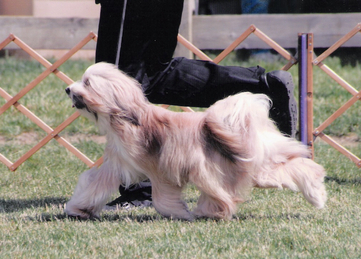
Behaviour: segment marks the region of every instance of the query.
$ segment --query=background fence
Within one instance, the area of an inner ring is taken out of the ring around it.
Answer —
[[[54,129],[49,126],[23,105],[21,105],[18,101],[43,80],[52,73],[69,85],[74,81],[57,69],[78,51],[88,43],[94,39],[96,42],[97,36],[91,32],[81,41],[70,50],[61,58],[53,64],[52,64],[40,55],[20,39],[11,33],[4,41],[0,43],[0,50],[7,46],[9,44],[13,42],[28,54],[44,66],[47,69],[22,89],[21,91],[14,96],[9,95],[3,88],[0,88],[0,95],[7,101],[0,109],[0,116],[8,109],[13,106],[27,117],[47,133],[46,137],[44,138],[15,162],[13,163],[2,154],[0,154],[0,161],[6,165],[10,170],[14,171],[23,163],[53,138],[84,162],[89,166],[97,166],[101,164],[102,160],[101,158],[94,163],[66,140],[58,135],[58,134],[74,121],[80,115],[77,111]]]
[[[326,65],[322,62],[336,50],[347,42],[353,39],[361,30],[361,23],[358,23],[356,26],[324,52],[318,57],[309,60],[309,67],[316,66],[325,72],[329,76],[346,90],[353,95],[351,99],[350,99],[321,124],[314,129],[312,125],[309,126],[312,133],[315,137],[319,137],[327,143],[346,156],[350,159],[360,168],[361,166],[361,162],[360,158],[355,155],[351,152],[338,143],[329,136],[323,133],[326,128],[331,125],[331,123],[341,116],[353,105],[359,100],[361,99],[361,91],[357,90],[344,79],[338,75]],[[308,74],[308,78],[313,78],[313,74]],[[309,80],[310,84],[313,84],[312,80]],[[312,73],[312,69],[308,72]],[[312,47],[312,41],[310,46]],[[313,40],[314,37],[311,35]]]
[[[307,95],[307,101],[306,112],[308,117],[307,124],[307,143],[313,151],[314,138],[318,136],[326,142],[348,157],[359,167],[361,167],[361,160],[355,155],[323,133],[323,130],[360,98],[361,94],[344,80],[321,62],[339,47],[353,40],[360,30],[360,24],[357,24],[355,28],[342,37],[319,57],[314,58],[313,48],[315,47],[314,34],[308,32],[307,37],[306,55],[307,73],[304,75],[300,74],[300,78],[306,81]],[[23,49],[27,54],[34,58],[47,69],[14,96],[10,96],[6,91],[0,88],[0,95],[7,101],[0,109],[0,117],[9,107],[13,106],[44,130],[48,135],[14,163],[7,159],[4,155],[0,154],[0,161],[6,165],[10,170],[15,170],[31,156],[50,141],[53,138],[84,162],[89,166],[98,166],[103,162],[101,157],[95,162],[92,161],[78,150],[66,140],[58,135],[80,115],[77,111],[54,129],[47,125],[39,118],[24,106],[19,103],[19,100],[44,79],[49,75],[53,73],[68,85],[74,82],[57,68],[65,62],[78,51],[86,47],[97,39],[96,34],[91,32],[70,50],[61,58],[53,64],[49,62],[15,35],[11,34],[0,44],[0,50],[6,48],[13,43],[19,48]],[[313,66],[318,66],[353,95],[351,99],[322,124],[314,130],[313,123],[312,105],[313,99]],[[287,70],[300,61],[294,57],[278,43],[255,26],[251,25],[212,61],[218,63],[224,59],[229,53],[254,37],[269,48],[273,49],[286,59],[287,62],[282,69]],[[212,60],[198,48],[184,37],[179,35],[178,40],[185,48],[193,53],[201,59],[206,60]],[[191,111],[191,108],[181,107],[186,111]]]

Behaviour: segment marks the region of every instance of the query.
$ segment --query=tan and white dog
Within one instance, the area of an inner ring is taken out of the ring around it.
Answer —
[[[82,80],[71,85],[65,90],[80,113],[94,121],[107,138],[107,143],[104,154],[104,163],[98,168],[92,168],[81,175],[71,200],[66,204],[66,214],[82,218],[97,217],[111,195],[118,190],[119,185],[128,186],[146,179],[151,179],[153,204],[158,212],[164,216],[179,219],[191,220],[197,217],[205,217],[231,219],[237,208],[237,204],[246,200],[253,187],[266,188],[288,188],[292,190],[300,190],[306,199],[317,208],[323,208],[327,197],[323,181],[325,174],[323,167],[308,159],[309,153],[307,147],[295,140],[282,135],[268,116],[271,101],[266,95],[260,94],[242,93],[220,100],[204,112],[178,113],[150,104],[144,95],[138,82],[119,70],[113,64],[99,63],[89,67],[84,74]],[[193,212],[188,211],[187,206],[182,199],[182,191],[188,183],[193,183],[201,193],[197,206]]]

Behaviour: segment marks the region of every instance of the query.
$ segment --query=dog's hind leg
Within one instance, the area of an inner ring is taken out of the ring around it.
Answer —
[[[322,166],[319,165],[310,159],[304,158],[293,158],[285,163],[281,163],[277,165],[274,165],[274,168],[255,175],[254,182],[254,187],[263,188],[287,188],[296,191],[300,190],[308,202],[318,208],[323,208],[327,199],[327,195],[324,183],[325,172]]]
[[[186,204],[182,199],[182,193],[183,187],[176,186],[166,183],[161,183],[151,180],[152,184],[152,202],[155,209],[163,216],[175,219],[182,219],[192,221],[194,218],[192,214],[189,211]]]
[[[216,191],[215,195],[210,195],[208,189],[208,192],[202,191],[197,203],[197,207],[194,209],[193,214],[197,217],[204,217],[224,219],[231,219],[233,214],[236,212],[237,206],[237,200],[239,199],[232,198],[232,196],[223,190],[220,186]]]
[[[327,199],[327,195],[324,183],[325,172],[323,167],[314,162],[313,160],[305,158],[295,158],[285,164],[285,170],[287,170],[291,176],[294,182],[295,182],[307,201],[317,208],[323,208]]]

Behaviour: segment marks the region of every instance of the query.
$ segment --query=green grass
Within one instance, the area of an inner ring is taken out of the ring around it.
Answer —
[[[361,195],[361,171],[345,157],[321,141],[317,141],[315,148],[316,160],[326,168],[328,175],[326,182],[329,197],[326,208],[319,210],[315,209],[304,200],[301,194],[289,191],[255,189],[250,200],[240,206],[232,221],[198,220],[192,222],[176,221],[162,218],[151,208],[103,212],[101,221],[76,221],[68,219],[63,211],[64,205],[71,196],[80,173],[86,170],[86,165],[53,140],[27,161],[14,173],[0,163],[0,258],[358,258],[361,253],[361,210],[359,199]],[[53,75],[19,101],[53,127],[74,112],[64,90],[66,85]],[[23,132],[34,132],[41,138],[44,133],[13,109],[0,116],[0,135],[8,141],[0,143],[0,152],[13,161],[35,144],[20,144],[14,139]],[[319,123],[350,98],[349,94],[327,78],[319,69],[315,67],[315,124]],[[11,59],[0,59],[0,86],[13,95],[44,70],[34,62]],[[360,120],[356,106],[333,124],[326,132],[331,135],[344,136],[355,134],[360,135]],[[361,88],[357,76],[361,67],[341,67],[339,59],[328,59],[324,62],[341,75],[357,89]],[[66,137],[78,133],[96,135],[97,131],[91,123],[81,117],[65,132]],[[59,69],[77,81],[90,62],[82,61],[70,61]],[[102,154],[104,146],[92,141],[79,141],[76,146],[94,160]],[[195,207],[198,191],[191,185],[184,194],[190,208]],[[280,62],[275,64],[259,63],[268,70],[279,69],[284,63]],[[361,154],[361,146],[349,145],[354,154]],[[229,65],[237,63],[232,57],[221,63]],[[291,69],[296,83],[298,79],[296,67]],[[252,60],[240,64],[246,67],[255,64]],[[0,106],[5,102],[0,97]]]

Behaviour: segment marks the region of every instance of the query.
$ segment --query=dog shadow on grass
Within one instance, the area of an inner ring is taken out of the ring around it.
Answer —
[[[42,207],[48,207],[57,206],[55,207],[63,206],[68,200],[68,198],[62,197],[43,197],[45,198],[33,199],[0,199],[0,213],[10,213],[23,211],[27,209]]]
[[[187,222],[191,222],[187,220],[180,220],[168,218],[162,216],[156,213],[151,212],[148,214],[129,214],[125,215],[113,214],[103,214],[100,219],[85,219],[72,218],[68,217],[65,213],[54,214],[48,213],[42,213],[41,215],[31,216],[24,218],[24,220],[38,222],[62,221],[67,220],[75,222],[87,222],[91,221],[98,222],[119,222],[140,223],[159,222],[164,221]],[[311,219],[315,216],[311,215],[302,215],[298,213],[282,213],[280,214],[270,215],[242,214],[238,214],[232,217],[231,221],[237,221],[239,222],[251,220],[258,220],[260,221],[276,219],[289,220],[300,220]],[[224,220],[208,218],[197,218],[192,222],[205,222],[209,221],[214,222],[224,222]]]
[[[170,221],[168,220],[175,221],[172,219],[166,218],[157,213],[152,207],[144,208],[121,209],[112,211],[103,211],[100,219],[93,219],[83,220],[76,218],[69,217],[63,210],[65,204],[68,200],[68,198],[62,197],[46,197],[39,199],[8,199],[10,200],[0,199],[0,214],[8,214],[8,219],[29,221],[36,222],[64,221],[67,220],[77,222],[88,221],[111,222],[119,221],[122,222],[131,222],[142,223],[149,222]],[[232,220],[239,221],[244,221],[257,219],[262,220],[266,218],[273,219],[271,218],[290,219],[301,219],[306,215],[294,214],[285,214],[269,215],[243,214],[237,213]],[[48,212],[23,214],[19,216],[9,214],[13,213],[22,212],[28,209],[35,209],[37,208],[47,210],[47,208],[54,208],[60,212],[57,213]],[[223,221],[219,220],[206,218],[199,218],[194,220],[195,222],[206,221]],[[186,203],[195,202],[197,201],[193,199],[188,199]]]
[[[57,209],[63,210],[65,204],[69,199],[65,197],[43,197],[45,198],[33,199],[0,199],[0,214],[7,214],[25,211],[26,209],[47,208],[51,208],[53,207]],[[152,210],[144,211],[139,211],[138,208],[133,208],[129,210],[121,209],[117,212],[103,212],[100,219],[91,219],[89,220],[102,221],[119,221],[140,222],[138,223],[166,220],[170,220],[163,217]],[[36,216],[22,216],[22,219],[39,222],[44,222],[58,220],[66,220],[83,221],[78,219],[70,218],[63,212],[57,213],[46,213],[36,214]],[[250,214],[237,214],[233,218],[233,220],[243,221],[256,218],[263,219],[266,217],[271,218],[293,219],[302,218],[299,214],[284,214],[263,216]],[[352,185],[361,186],[361,178],[354,178],[350,179],[326,176],[325,181],[327,183],[335,183],[341,185]],[[187,199],[186,203],[196,203],[196,199]],[[213,219],[196,219],[196,221],[215,220]]]
[[[38,209],[44,208],[44,210],[49,210],[46,208],[63,211],[65,205],[69,198],[63,197],[43,197],[45,198],[33,199],[4,199],[0,198],[0,214],[9,214],[8,218],[11,219],[19,219],[23,220],[41,222],[45,222],[57,220],[62,220],[85,221],[78,219],[69,217],[66,213],[62,212],[58,213],[44,212],[39,214],[35,214],[30,212],[29,215],[23,214],[20,218],[15,215],[9,215],[15,213],[23,212],[29,209]],[[120,208],[119,213],[117,211],[111,212],[105,212],[101,214],[101,219],[89,219],[95,221],[131,221],[138,222],[157,221],[164,219],[163,217],[158,214],[154,211],[148,211],[142,214],[140,214],[137,208],[133,208],[129,210],[121,209]]]
[[[340,185],[361,185],[361,178],[356,178],[350,179],[342,178],[327,176],[325,178],[325,182],[334,182]]]

